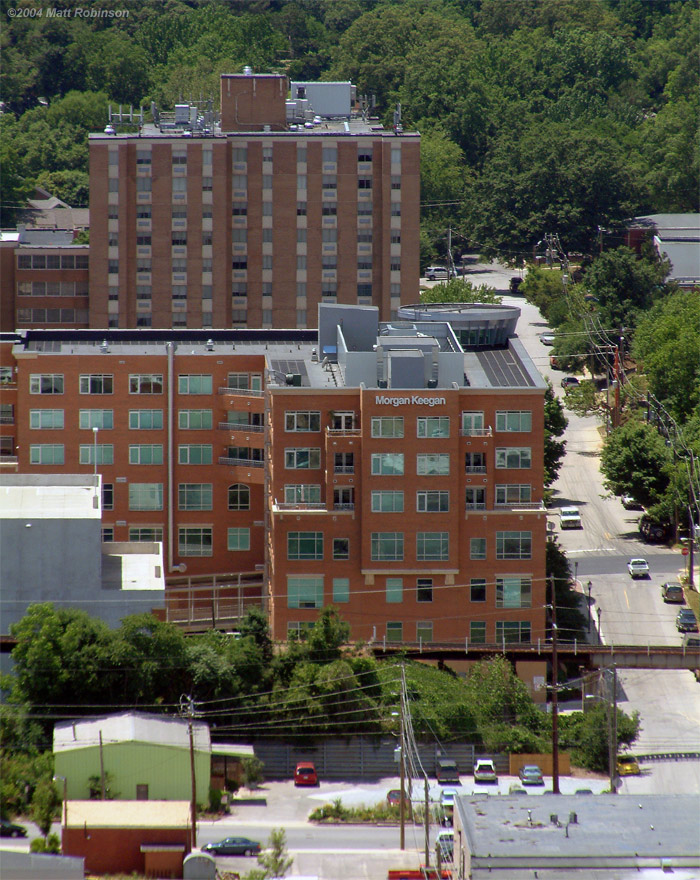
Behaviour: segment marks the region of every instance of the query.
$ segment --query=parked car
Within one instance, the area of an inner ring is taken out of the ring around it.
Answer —
[[[640,517],[639,526],[639,530],[642,537],[646,542],[651,543],[663,542],[667,540],[670,530],[670,526],[653,522],[649,518],[646,514]]]
[[[517,783],[511,783],[508,791],[509,795],[527,795],[527,791],[522,786]]]
[[[627,565],[628,571],[632,579],[644,578],[648,578],[650,574],[649,566],[645,558],[634,558],[629,561]]]
[[[698,632],[698,622],[692,609],[688,608],[683,608],[677,613],[676,621],[677,631],[685,633],[691,633]]]
[[[312,762],[299,762],[296,766],[294,776],[294,780],[295,786],[314,786],[318,784],[318,778],[315,766]]]
[[[458,792],[453,788],[445,788],[440,793],[440,804],[442,811],[444,824],[451,825],[453,821],[454,814],[455,798]]]
[[[447,280],[449,277],[449,273],[447,268],[443,266],[428,266],[425,270],[425,276],[427,280]]]
[[[634,498],[634,497],[628,494],[626,494],[621,496],[621,502],[623,506],[626,510],[643,510],[643,506],[638,502]]]
[[[619,776],[636,775],[640,775],[640,770],[639,765],[636,758],[632,755],[624,754],[617,757],[617,772]]]
[[[579,386],[580,383],[578,378],[574,376],[566,376],[562,378],[561,383],[562,388],[566,389]]]
[[[451,759],[441,758],[437,760],[436,778],[439,784],[448,783],[460,783],[459,769],[455,761]]]
[[[560,525],[561,529],[577,529],[582,528],[582,523],[579,510],[577,507],[565,507],[560,510]]]
[[[218,842],[205,844],[201,849],[205,852],[217,855],[239,855],[250,856],[259,854],[261,850],[261,844],[257,842],[244,837],[228,837]]]
[[[555,338],[554,333],[550,332],[544,332],[540,334],[540,341],[545,345],[550,346],[554,344]]]
[[[513,276],[510,280],[509,285],[510,294],[517,295],[520,287],[523,282],[523,279],[517,276]]]
[[[549,363],[551,368],[553,369],[557,369],[557,370],[561,368],[557,356],[553,355],[551,355],[549,359]]]
[[[687,633],[683,636],[682,643],[682,648],[700,648],[700,634],[691,633]]]
[[[440,831],[437,836],[435,841],[436,861],[443,864],[446,861],[452,861],[454,850],[454,833],[452,829]]]
[[[27,836],[27,830],[22,826],[11,822],[5,819],[0,819],[0,836],[5,837],[19,838]]]
[[[588,788],[579,788],[581,789],[576,789],[574,793],[576,795],[580,795],[584,796],[588,795],[592,795],[593,793],[592,789]]]
[[[664,602],[671,603],[685,604],[685,595],[682,587],[677,584],[667,583],[661,584],[661,592]]]
[[[392,789],[387,792],[387,802],[389,806],[400,806],[401,794],[400,789]]]
[[[475,782],[497,782],[497,776],[493,760],[481,759],[474,764],[474,778]]]
[[[544,785],[544,778],[541,768],[537,765],[525,765],[520,768],[518,775],[523,785]]]

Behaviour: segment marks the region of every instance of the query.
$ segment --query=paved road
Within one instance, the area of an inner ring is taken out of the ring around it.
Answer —
[[[641,542],[637,528],[639,513],[625,510],[618,499],[610,496],[603,487],[598,463],[603,436],[596,418],[582,418],[567,410],[569,425],[566,433],[567,453],[554,490],[554,507],[573,503],[581,509],[583,530],[557,531],[560,543],[574,565],[579,582],[584,586],[591,579],[593,608],[601,610],[601,637],[605,643],[658,644],[678,645],[680,638],[674,623],[677,607],[664,604],[660,596],[660,584],[666,580],[675,580],[684,569],[684,560],[679,551]],[[700,750],[700,686],[690,671],[624,671],[619,672],[620,707],[628,712],[639,711],[642,724],[640,736],[633,749],[640,753]],[[622,791],[633,793],[700,793],[700,760],[645,764],[643,776],[623,781]],[[557,394],[563,396],[559,383],[562,373],[551,369],[548,359],[550,349],[542,344],[536,335],[543,330],[542,318],[536,310],[520,298],[506,297],[505,302],[521,305],[522,313],[518,333],[542,373],[549,376]],[[626,561],[635,555],[648,559],[651,572],[650,580],[631,581],[626,569]]]

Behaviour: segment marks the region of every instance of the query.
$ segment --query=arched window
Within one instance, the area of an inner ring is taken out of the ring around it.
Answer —
[[[250,509],[250,490],[248,486],[244,484],[234,484],[229,487],[228,492],[228,509],[233,510],[246,510]]]

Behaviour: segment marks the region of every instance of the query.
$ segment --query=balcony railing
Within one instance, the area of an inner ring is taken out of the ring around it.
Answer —
[[[264,397],[265,391],[263,390],[243,389],[226,386],[218,389],[218,394],[234,394],[247,396]]]
[[[273,506],[277,509],[282,510],[312,510],[316,511],[321,510],[326,510],[326,504],[322,502],[281,502],[275,501]]]
[[[486,502],[468,502],[464,505],[466,510],[486,510]]]
[[[14,424],[14,415],[0,415],[0,424],[4,424],[8,425]]]
[[[470,428],[460,428],[460,436],[481,437],[488,437],[492,436],[492,427],[489,426],[484,428],[478,428],[474,427]]]
[[[339,511],[352,511],[356,508],[354,503],[333,503],[333,509]]]
[[[334,473],[339,474],[354,474],[355,470],[354,465],[348,466],[342,466],[338,465],[334,467]]]
[[[265,429],[264,425],[243,424],[239,423],[220,422],[217,427],[222,430],[248,432],[259,433],[263,433]]]
[[[16,465],[18,462],[18,456],[14,455],[10,455],[2,454],[0,457],[0,465]]]
[[[233,458],[224,456],[218,457],[218,463],[224,465],[257,468],[261,468],[265,465],[263,461],[238,458]]]
[[[336,437],[341,436],[346,436],[357,437],[361,436],[361,428],[339,428],[339,429],[328,427],[327,430],[328,434]]]
[[[499,509],[524,510],[530,510],[537,511],[545,509],[543,502],[534,502],[496,502],[495,507]]]
[[[486,474],[487,470],[486,465],[481,465],[479,466],[465,466],[465,474]]]

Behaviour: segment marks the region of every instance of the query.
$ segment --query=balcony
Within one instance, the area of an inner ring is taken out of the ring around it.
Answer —
[[[534,501],[530,502],[516,502],[512,503],[504,502],[496,502],[494,506],[496,509],[503,510],[532,511],[545,511],[544,503],[540,501]]]
[[[10,425],[14,424],[14,415],[2,414],[4,415],[0,415],[0,424],[6,425]]]
[[[326,429],[329,437],[361,437],[361,428],[343,428],[337,429],[329,427]]]
[[[486,502],[467,502],[465,505],[465,510],[486,510]]]
[[[333,472],[336,474],[354,474],[355,472],[354,465],[347,465],[343,466],[339,465],[335,465]]]
[[[491,437],[493,432],[491,426],[483,428],[478,428],[474,427],[470,428],[464,428],[460,429],[460,436],[467,437]]]
[[[218,427],[219,429],[229,431],[235,431],[249,433],[263,433],[265,429],[264,425],[257,425],[237,423],[219,422]]]
[[[237,458],[232,458],[224,456],[218,457],[218,463],[221,464],[231,466],[238,466],[246,468],[263,468],[265,462],[256,460]]]
[[[465,466],[465,474],[486,474],[487,470],[486,466],[480,466]]]
[[[273,510],[277,512],[290,511],[313,511],[315,512],[327,510],[325,502],[281,502],[275,501],[273,504]]]
[[[218,394],[233,394],[245,396],[249,396],[261,398],[264,397],[265,391],[263,390],[244,389],[225,386],[218,389]]]
[[[333,510],[336,511],[353,512],[355,508],[354,502],[342,503],[333,503]]]

